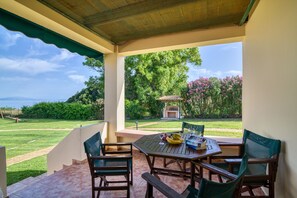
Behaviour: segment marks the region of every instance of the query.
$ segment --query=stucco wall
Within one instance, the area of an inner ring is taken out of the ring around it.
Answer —
[[[0,190],[1,188],[0,195],[1,198],[1,190],[2,192],[4,197],[8,196],[7,195],[7,189],[6,172],[6,156],[5,147],[1,146],[0,147]]]
[[[297,92],[297,11],[297,0],[288,0],[284,1],[278,0],[262,0],[259,3],[252,17],[246,27],[246,36],[243,45],[243,124],[245,128],[266,136],[282,140],[282,152],[279,164],[276,187],[277,197],[296,197],[297,193]]]
[[[48,175],[52,174],[56,171],[58,171],[62,169],[64,165],[71,165],[73,162],[73,160],[77,160],[81,161],[87,158],[84,149],[83,142],[96,133],[100,130],[102,141],[107,142],[107,122],[102,122],[100,123],[86,126],[78,128],[73,129],[67,136],[48,153],[47,158],[47,171]]]

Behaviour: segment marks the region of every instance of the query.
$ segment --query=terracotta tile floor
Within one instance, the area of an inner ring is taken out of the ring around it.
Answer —
[[[57,198],[61,197],[78,198],[82,198],[91,197],[91,179],[89,169],[87,162],[79,164],[70,166],[54,174],[49,176],[33,185],[25,188],[8,196],[11,198]],[[145,196],[146,188],[146,182],[141,178],[141,174],[145,172],[149,172],[149,168],[147,164],[146,160],[143,154],[138,151],[134,151],[133,154],[134,176],[134,182],[130,189],[130,196],[133,198],[140,198]],[[177,191],[182,192],[190,182],[190,179],[184,180],[183,178],[179,178],[166,176],[160,176],[161,180],[166,183]],[[100,197],[126,197],[126,191],[102,191]],[[159,192],[155,191],[154,193],[155,197],[164,197]],[[155,164],[162,165],[162,159],[157,159]]]

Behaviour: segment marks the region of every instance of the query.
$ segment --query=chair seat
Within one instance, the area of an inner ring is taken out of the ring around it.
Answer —
[[[222,169],[229,171],[229,167],[227,163],[222,162],[218,162],[216,163],[212,163],[213,165]],[[239,169],[240,165],[241,164],[233,166],[233,174],[238,174]],[[247,175],[248,171],[248,169],[246,172]]]
[[[265,175],[265,169],[261,166],[257,166],[250,164],[249,164],[247,169],[245,175],[254,175],[252,176],[261,175]],[[222,163],[224,162],[219,163],[220,162],[216,163],[211,163],[215,166],[223,169],[229,171],[229,167],[227,163]],[[239,169],[240,165],[239,163],[238,165],[234,165],[233,168],[233,174],[238,174]]]
[[[182,196],[183,196],[187,198],[198,198],[198,196],[199,190],[195,188],[191,187],[193,186],[188,185],[188,186],[182,194]]]
[[[94,163],[94,167],[113,167],[122,166],[126,166],[126,161],[124,160],[95,160]],[[104,175],[115,175],[124,174],[128,172],[127,170],[95,170],[96,175],[97,174]],[[133,159],[129,160],[128,161],[129,170],[131,171],[132,167],[132,160]]]

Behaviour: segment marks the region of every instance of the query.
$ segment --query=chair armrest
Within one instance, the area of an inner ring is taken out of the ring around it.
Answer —
[[[104,143],[101,145],[106,146],[118,146],[131,145],[132,147],[132,143],[128,142],[130,143],[122,142],[124,143]]]
[[[226,146],[236,146],[241,147],[245,144],[243,143],[239,143],[225,142],[218,142],[218,145],[223,147]]]
[[[208,157],[209,161],[210,164],[212,161],[212,159],[220,159],[237,158],[241,158],[243,154],[244,143],[240,143],[224,142],[218,142],[218,145],[223,149],[225,147],[239,147],[239,152],[238,154],[230,155],[224,155],[220,154],[211,156]]]
[[[249,158],[248,160],[248,164],[258,164],[269,163],[277,161],[275,160],[277,159],[269,158]],[[241,163],[241,159],[225,159],[225,162],[232,165],[236,164],[240,164]]]
[[[147,183],[155,188],[167,197],[170,198],[183,198],[183,196],[178,193],[170,187],[152,175],[148,173],[143,173],[142,176],[143,179],[147,181]]]
[[[107,154],[131,154],[132,156],[132,150],[128,149],[130,150],[121,150],[115,151],[117,150],[113,151],[105,151],[104,149],[104,155]]]
[[[231,173],[221,168],[214,166],[214,165],[203,162],[195,162],[195,164],[199,166],[212,172],[213,173],[218,174],[225,177],[229,179],[232,179],[233,180],[237,178],[237,175]]]
[[[104,155],[107,154],[131,154],[132,156],[132,143],[106,143],[102,144],[102,151]],[[129,146],[129,149],[125,150],[118,150],[108,151],[104,148],[106,148],[106,146]]]
[[[129,166],[129,160],[133,159],[132,158],[132,156],[93,156],[95,157],[90,157],[90,159],[93,165],[93,169],[96,170],[127,170]],[[126,162],[126,165],[120,164],[122,165],[115,165],[115,164],[107,166],[99,166],[101,167],[95,166],[95,161],[97,161],[98,160],[105,160],[118,162],[122,160],[122,161]]]
[[[115,160],[113,161],[124,160],[128,160],[132,159],[132,156],[130,155],[126,156],[94,156],[89,158],[92,160],[108,160],[112,161]]]

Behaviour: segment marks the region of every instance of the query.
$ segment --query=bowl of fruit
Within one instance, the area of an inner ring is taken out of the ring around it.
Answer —
[[[160,136],[161,140],[166,142],[168,140],[166,139],[168,136],[165,132],[164,134],[160,134]]]
[[[177,133],[175,133],[168,135],[166,138],[167,142],[170,144],[180,144],[184,142],[184,140],[181,135]]]

